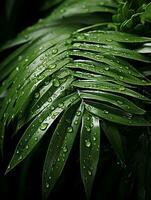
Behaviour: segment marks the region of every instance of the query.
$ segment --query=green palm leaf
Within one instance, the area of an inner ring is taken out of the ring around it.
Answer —
[[[46,18],[19,34],[13,41],[9,41],[1,46],[0,50],[3,51],[16,46],[16,50],[11,54],[1,63],[0,76],[2,83],[0,87],[0,95],[5,97],[2,103],[0,117],[0,147],[3,152],[5,129],[15,122],[15,129],[12,134],[13,135],[21,131],[22,135],[17,145],[14,154],[7,169],[7,173],[27,157],[50,130],[51,125],[55,122],[58,124],[55,130],[51,130],[50,141],[43,169],[43,196],[46,200],[59,178],[70,154],[76,135],[80,133],[80,164],[81,174],[87,197],[90,198],[99,160],[100,150],[100,141],[101,125],[119,160],[125,161],[121,137],[118,130],[117,125],[130,126],[151,126],[148,113],[145,109],[150,102],[149,96],[145,94],[147,87],[151,85],[151,81],[141,73],[141,66],[148,66],[151,62],[149,55],[150,51],[145,52],[144,48],[151,43],[151,38],[122,32],[115,30],[115,25],[111,19],[117,8],[117,3],[112,0],[104,1],[95,0],[73,1],[66,0],[59,4],[62,1],[57,1],[58,7]],[[122,19],[129,17],[133,12],[126,16],[127,4],[123,4]],[[148,11],[149,7],[142,18],[148,20]],[[115,15],[113,19],[118,20],[118,16]],[[100,14],[96,18],[96,13]]]
[[[91,192],[94,180],[96,174],[97,166],[99,160],[100,144],[100,129],[99,118],[96,117],[86,112],[85,112],[82,119],[82,123],[80,139],[80,161],[81,171],[81,175],[84,185],[87,197],[90,198],[91,194]]]

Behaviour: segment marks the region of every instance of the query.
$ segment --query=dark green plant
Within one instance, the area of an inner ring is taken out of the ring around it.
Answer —
[[[149,27],[151,22],[150,5],[148,1],[141,1],[137,4],[127,1],[119,2],[112,0],[105,0],[101,1],[97,0],[67,0],[63,1],[57,1],[58,5],[47,18],[39,20],[39,22],[33,26],[28,28],[17,36],[14,40],[8,42],[1,46],[1,51],[14,47],[15,51],[8,56],[1,64],[0,73],[2,84],[0,88],[1,98],[3,101],[1,105],[0,121],[1,133],[0,142],[1,152],[3,153],[4,138],[6,130],[11,127],[12,132],[11,136],[15,136],[19,132],[21,135],[12,158],[5,173],[11,170],[28,156],[46,134],[50,135],[50,140],[43,169],[43,178],[42,183],[43,199],[47,199],[54,186],[58,180],[63,170],[69,156],[76,138],[80,138],[80,150],[79,160],[81,175],[85,190],[88,200],[91,196],[91,191],[96,174],[101,151],[101,146],[105,146],[110,150],[109,143],[110,143],[117,157],[118,162],[127,170],[125,174],[134,169],[131,164],[131,158],[133,159],[136,155],[128,159],[130,153],[133,149],[128,150],[124,147],[122,138],[124,137],[129,141],[124,134],[133,130],[141,137],[142,133],[150,137],[150,131],[149,127],[151,126],[150,114],[147,110],[151,101],[150,98],[149,89],[151,82],[148,77],[151,73],[145,69],[150,67],[151,60],[149,55],[151,51],[150,44],[151,40]],[[119,188],[122,192],[118,194],[118,199],[124,199],[123,194],[122,183]],[[140,32],[140,27],[146,27],[144,34]],[[101,140],[104,133],[109,142]],[[49,9],[49,3],[45,5]],[[134,21],[135,17],[140,19]],[[75,145],[78,150],[79,146]],[[123,131],[123,136],[120,132]]]

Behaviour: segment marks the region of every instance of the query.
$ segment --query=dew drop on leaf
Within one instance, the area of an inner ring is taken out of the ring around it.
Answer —
[[[85,118],[88,120],[86,121],[90,121],[90,117]]]
[[[19,71],[19,67],[16,67],[16,71]]]
[[[91,128],[87,126],[85,128],[87,132],[90,132],[91,130]]]
[[[52,120],[53,118],[54,120],[57,115],[56,111],[54,114],[53,112],[53,115],[51,116]]]
[[[119,87],[120,92],[121,91],[124,91],[126,89],[124,88],[126,87],[123,86]]]
[[[54,106],[51,106],[50,110],[51,109],[52,112],[55,108]]]
[[[56,66],[58,65],[54,64],[49,66],[51,70],[52,69],[56,68]]]
[[[123,104],[123,102],[119,100],[117,100],[117,103],[121,105]]]
[[[48,123],[43,123],[42,125],[41,123],[40,129],[43,130],[44,130],[48,127]]]
[[[16,153],[19,154],[19,150],[17,150]]]
[[[22,154],[18,159],[18,160],[22,160],[23,156],[22,158]]]
[[[58,106],[59,108],[63,108],[64,107],[64,103],[59,103]]]
[[[84,40],[85,38],[85,36],[83,35],[79,36],[76,38],[79,40]]]
[[[65,154],[68,150],[66,146],[63,147],[63,151]]]
[[[50,184],[49,186],[49,183],[46,183],[46,188],[49,188]]]
[[[37,99],[41,96],[40,95],[37,91],[35,94],[35,98]]]
[[[109,112],[106,110],[103,111],[104,114],[108,114]]]
[[[109,71],[110,68],[108,67],[103,68],[107,71]]]
[[[29,59],[27,58],[26,57],[25,62],[28,62]]]
[[[133,115],[130,113],[128,113],[127,117],[129,118],[127,119],[132,119]]]
[[[88,175],[91,176],[92,174],[92,173],[89,169],[88,171]]]
[[[29,39],[29,35],[25,35],[24,37],[25,39]]]
[[[78,121],[76,119],[74,123],[76,126],[78,123]]]
[[[67,132],[71,133],[72,131],[73,133],[73,128],[72,127],[68,127],[67,130]]]
[[[45,85],[48,85],[49,83],[49,81],[45,81]]]
[[[76,114],[78,116],[82,115],[81,114],[81,111],[77,111]]]
[[[54,87],[59,87],[60,85],[59,81],[56,79],[54,79],[53,83]]]
[[[56,49],[55,47],[52,51],[52,54],[56,54],[58,51],[57,47]]]
[[[85,140],[85,143],[86,147],[90,148],[89,147],[91,146],[91,142],[89,140]]]
[[[122,80],[125,78],[122,76],[118,77]]]
[[[65,9],[63,7],[60,11],[60,13],[64,13],[65,11]]]
[[[9,170],[11,167],[9,164],[7,168]]]
[[[52,97],[48,98],[48,102],[52,102],[52,98],[50,98]]]
[[[22,60],[22,56],[20,56],[22,55],[18,56],[18,61],[21,61]]]
[[[93,136],[92,140],[93,138],[93,141],[96,141],[96,137]]]
[[[98,3],[102,6],[103,4],[104,6],[104,2],[103,2]]]
[[[80,47],[82,45],[79,43],[74,43],[73,46],[76,47]]]
[[[110,39],[106,39],[107,42],[112,42],[112,40]]]
[[[92,108],[91,106],[87,106],[87,108],[90,112]]]

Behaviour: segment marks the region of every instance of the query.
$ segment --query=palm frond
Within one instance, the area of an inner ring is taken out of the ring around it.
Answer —
[[[2,152],[6,127],[15,122],[16,126],[13,134],[17,134],[22,127],[27,127],[21,137],[6,172],[11,170],[28,156],[50,129],[51,125],[56,121],[58,125],[50,136],[50,141],[44,165],[43,174],[43,197],[46,199],[60,176],[70,153],[77,134],[80,134],[80,157],[81,175],[88,199],[90,197],[99,159],[100,145],[100,136],[103,130],[106,136],[113,147],[118,159],[124,161],[124,155],[122,147],[122,143],[117,125],[132,126],[151,126],[145,107],[151,101],[149,97],[143,94],[144,89],[151,85],[151,81],[136,68],[137,64],[142,65],[151,63],[150,57],[143,52],[143,47],[151,42],[151,37],[141,37],[137,35],[115,31],[111,19],[115,11],[118,4],[111,0],[101,2],[97,0],[86,1],[71,1],[67,0],[60,4],[52,14],[32,27],[25,30],[15,39],[6,43],[1,48],[1,52],[12,47],[18,48],[8,58],[1,63],[1,70],[0,77],[3,82],[0,88],[0,94],[7,93],[3,101],[0,117],[1,136],[0,145]],[[85,19],[89,16],[94,16],[99,12],[99,17],[93,18],[93,23],[89,18],[86,24],[83,19],[80,23],[79,17]],[[148,7],[143,16],[147,16],[142,18],[148,19],[148,11]],[[75,17],[78,20],[73,24]],[[104,23],[98,23],[99,20]]]

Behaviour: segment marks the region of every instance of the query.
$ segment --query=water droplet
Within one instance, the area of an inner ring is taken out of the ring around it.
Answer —
[[[128,113],[127,116],[128,119],[132,119],[133,115],[130,113]]]
[[[73,46],[76,47],[80,47],[82,45],[79,43],[74,43]]]
[[[96,137],[93,136],[92,140],[93,138],[93,141],[96,141]]]
[[[90,112],[92,108],[92,106],[87,106],[87,108]]]
[[[39,50],[42,50],[43,48],[43,46],[39,47]]]
[[[67,132],[71,133],[72,131],[73,133],[73,128],[72,127],[68,127],[67,130]]]
[[[50,184],[49,186],[49,183],[46,183],[46,188],[49,188]]]
[[[51,108],[51,111],[55,110],[55,107],[53,106],[51,106],[50,110]]]
[[[59,108],[63,108],[64,107],[64,103],[59,103],[58,106]]]
[[[22,55],[18,56],[18,61],[21,61],[22,60],[22,56],[20,56]]]
[[[22,160],[23,157],[21,156],[23,155],[19,156],[18,160]]]
[[[24,37],[25,39],[29,39],[29,35],[25,35]]]
[[[38,92],[35,93],[35,97],[37,100],[40,96],[40,93]]]
[[[63,152],[65,153],[69,150],[68,149],[65,145],[63,148]]]
[[[38,139],[39,138],[35,137],[34,140],[37,141]]]
[[[25,149],[28,149],[29,147],[30,146],[26,145]]]
[[[91,146],[91,142],[89,140],[85,140],[85,143],[86,147],[90,148],[89,147]]]
[[[50,181],[52,177],[50,176],[48,178]]]
[[[103,4],[104,6],[104,2],[103,2],[98,3],[102,6]]]
[[[119,76],[119,77],[122,81],[124,78],[123,76]]]
[[[82,115],[81,114],[81,111],[77,111],[76,114],[78,116]]]
[[[52,51],[52,54],[54,54],[58,53],[58,49],[56,48],[55,47]]]
[[[19,154],[19,150],[17,150],[16,153]]]
[[[103,68],[107,71],[111,68],[108,67]]]
[[[66,12],[65,11],[65,9],[63,8],[59,11],[62,13]]]
[[[90,127],[93,128],[94,126],[93,122],[92,124],[91,122]]]
[[[89,121],[90,121],[90,117],[85,118]]]
[[[60,90],[64,90],[65,89],[63,85],[62,87],[61,85]]]
[[[48,102],[52,102],[52,98],[50,96],[48,99]]]
[[[82,8],[84,8],[85,10],[86,6],[85,3],[84,5],[83,3]]]
[[[92,174],[92,173],[89,169],[88,171],[88,175],[91,176]]]
[[[49,81],[45,81],[45,85],[48,85],[49,83]]]
[[[117,103],[121,105],[123,104],[123,102],[119,100],[117,100]]]
[[[9,170],[11,167],[9,164],[7,168]]]
[[[104,114],[108,114],[109,112],[106,110],[103,111]]]
[[[76,126],[78,123],[78,121],[76,119],[74,123]]]
[[[14,119],[14,114],[10,117],[13,119]]]
[[[53,83],[54,87],[59,87],[60,86],[60,82],[56,79],[54,79]]]
[[[117,165],[120,165],[120,162],[118,160]]]
[[[40,60],[44,60],[44,56],[42,56],[41,55]]]
[[[112,42],[112,39],[106,39],[107,42]]]
[[[125,89],[125,87],[124,86],[120,86],[119,89],[120,91],[124,91]]]
[[[26,57],[25,62],[28,62],[29,59],[27,58]]]
[[[54,64],[49,66],[51,70],[52,69],[56,68],[56,66],[58,65]]]
[[[80,35],[76,38],[79,40],[85,40],[85,36],[84,35]]]
[[[41,123],[40,129],[43,130],[44,130],[48,127],[48,123],[43,123],[42,125]]]
[[[85,128],[87,132],[90,132],[91,130],[91,128],[87,126]]]

